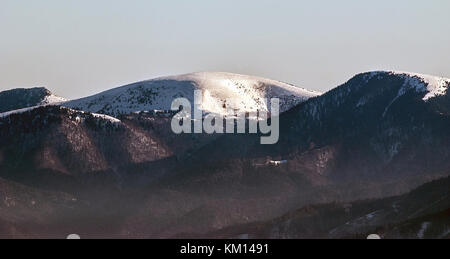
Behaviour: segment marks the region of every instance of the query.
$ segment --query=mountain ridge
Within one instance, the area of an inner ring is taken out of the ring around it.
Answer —
[[[164,77],[143,81],[111,89],[92,96],[66,102],[62,105],[71,108],[116,116],[129,113],[152,110],[170,110],[172,101],[176,98],[185,97],[193,103],[194,91],[201,90],[203,95],[202,109],[206,112],[211,112],[221,114],[226,114],[226,108],[232,108],[244,111],[270,110],[266,98],[276,97],[280,99],[280,111],[283,112],[311,97],[320,95],[320,93],[296,87],[292,85],[273,80],[251,76],[220,72],[199,72],[188,74]]]
[[[2,113],[37,106],[51,104],[55,104],[67,101],[66,99],[58,96],[54,95],[51,91],[44,87],[35,87],[33,88],[18,88],[4,91],[0,92],[0,113]]]
[[[448,91],[437,91],[436,95],[424,100],[425,96],[433,90],[419,78],[383,72],[357,75],[342,85],[320,96],[312,97],[280,115],[280,141],[274,145],[259,145],[259,134],[185,134],[175,135],[170,128],[171,114],[155,112],[135,112],[119,115],[120,122],[86,111],[79,111],[62,106],[47,105],[0,118],[0,177],[8,187],[16,182],[33,188],[32,192],[48,191],[60,198],[60,192],[75,196],[78,201],[68,200],[70,207],[62,209],[68,213],[57,217],[59,222],[70,222],[83,228],[85,236],[118,235],[125,237],[172,237],[184,233],[208,233],[231,226],[252,222],[270,220],[307,205],[390,197],[404,194],[428,181],[447,176],[450,171],[450,103]],[[47,227],[54,222],[36,223],[40,233],[45,234]],[[115,223],[98,230],[104,219]],[[5,221],[7,230],[19,222]],[[49,214],[60,205],[49,203]],[[7,195],[9,206],[13,206],[11,200],[12,193]],[[52,233],[61,233],[60,228],[54,227]],[[21,234],[30,233],[23,228]],[[0,226],[2,221],[0,202]],[[47,198],[35,202],[46,202]],[[75,220],[73,214],[81,216]],[[83,204],[89,204],[86,211]]]

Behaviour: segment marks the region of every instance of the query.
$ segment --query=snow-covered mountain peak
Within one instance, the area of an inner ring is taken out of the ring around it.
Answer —
[[[384,74],[399,76],[405,79],[404,89],[402,89],[405,93],[407,89],[413,89],[421,93],[426,93],[422,100],[427,101],[435,97],[445,95],[450,85],[450,79],[442,77],[435,76],[416,73],[399,71],[376,71],[372,72],[365,73],[366,77],[366,81],[380,75],[386,75]]]
[[[285,111],[302,102],[312,97],[320,95],[320,93],[311,91],[288,84],[277,81],[251,76],[220,72],[201,72],[189,74],[165,77],[144,81],[109,90],[96,95],[65,103],[64,106],[91,112],[101,113],[115,116],[139,111],[158,110],[169,110],[174,99],[180,97],[188,98],[193,104],[194,90],[201,90],[203,94],[202,109],[206,112],[221,114],[226,114],[227,108],[231,108],[246,112],[269,109],[267,99],[276,97],[280,99],[281,112]]]
[[[450,79],[436,76],[420,74],[416,73],[404,72],[399,72],[391,71],[391,73],[409,78],[410,82],[415,86],[416,90],[422,92],[427,92],[423,99],[425,101],[426,101],[435,97],[445,95],[450,84]]]

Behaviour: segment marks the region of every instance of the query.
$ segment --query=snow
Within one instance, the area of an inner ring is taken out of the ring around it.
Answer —
[[[25,108],[10,111],[2,113],[0,113],[0,118],[8,117],[9,116],[15,114],[21,114],[26,112],[31,111],[37,108],[51,105],[53,106],[57,106],[64,102],[67,102],[67,99],[60,97],[50,93],[49,91],[45,89],[45,90],[49,92],[49,94],[46,96],[44,98],[41,102],[36,105]]]
[[[381,71],[379,72],[370,72],[372,78],[377,73],[388,73],[392,75],[397,75],[403,77],[405,80],[404,88],[400,89],[397,99],[408,91],[405,90],[413,89],[417,92],[426,94],[423,98],[423,101],[427,101],[431,99],[436,97],[445,95],[450,84],[450,79],[436,76],[420,74],[416,73],[395,71]]]
[[[49,91],[45,89],[48,93],[44,98],[38,105],[30,107],[14,110],[2,113],[0,113],[0,118],[4,118],[14,114],[20,114],[31,111],[35,109],[40,107],[53,106],[60,106],[64,103],[68,101],[67,99],[57,96],[53,94]],[[120,123],[121,121],[114,117],[102,114],[92,113],[91,114],[94,118],[99,118],[103,120],[108,121],[112,123]],[[85,111],[75,111],[82,114],[86,114]],[[81,122],[81,117],[77,116],[76,120]]]
[[[382,117],[386,117],[385,116],[389,109],[395,102],[396,101],[402,96],[406,93],[406,91],[404,87],[402,87],[398,92],[396,97],[391,101],[385,109],[383,113]]]
[[[27,105],[31,107],[28,107],[24,108],[10,111],[2,113],[0,113],[0,118],[3,118],[13,114],[19,114],[33,110],[39,107],[41,107],[49,105],[54,105],[56,106],[64,102],[67,102],[67,99],[57,96],[53,94],[48,90],[46,88],[40,87],[42,88],[35,88],[27,89],[23,88],[17,89],[13,89],[12,91],[16,90],[20,90],[29,91],[29,92],[25,93],[33,97],[36,94],[42,94],[43,91],[45,95],[41,101],[36,103],[37,102]]]
[[[421,226],[421,228],[418,233],[417,236],[419,239],[423,239],[424,237],[424,235],[426,231],[429,227],[431,224],[431,222],[423,222]]]
[[[279,166],[283,164],[287,164],[289,162],[286,160],[276,161],[272,160],[268,162],[268,164],[276,166]]]
[[[92,117],[93,115],[94,117],[109,121],[112,123],[119,123],[122,122],[118,119],[111,116],[106,115],[102,114],[92,113]]]
[[[33,110],[37,108],[41,107],[43,106],[35,106],[31,107],[20,109],[15,110],[2,113],[0,113],[0,118],[4,118],[14,114],[20,114]]]
[[[409,92],[414,91],[420,94],[424,94],[422,100],[426,102],[436,97],[445,95],[450,85],[450,79],[441,77],[422,74],[408,72],[394,71],[374,71],[372,72],[363,73],[363,78],[366,84],[373,79],[381,79],[387,75],[393,75],[401,78],[405,81],[402,86],[398,91],[397,95],[393,98],[385,108],[382,117],[385,117],[391,106],[400,98]],[[364,96],[356,103],[356,109],[366,104],[371,96]],[[365,84],[360,84],[361,86]]]
[[[10,111],[2,113],[0,113],[0,118],[2,119],[14,114],[20,114],[31,111],[37,108],[49,106],[59,106],[57,102],[53,104],[41,105]],[[119,123],[122,122],[118,119],[111,116],[106,115],[102,114],[91,113],[92,116],[112,123]],[[79,111],[71,110],[73,111],[82,114],[87,114],[87,113],[83,111]],[[81,123],[81,118],[77,115],[76,120]]]
[[[147,110],[170,110],[172,102],[175,98],[183,97],[194,103],[194,90],[201,90],[203,95],[201,107],[205,112],[226,115],[228,107],[243,112],[268,111],[270,106],[267,102],[267,98],[280,98],[280,111],[283,112],[304,101],[321,93],[308,90],[273,80],[250,76],[219,72],[201,72],[189,74],[159,78],[128,85],[106,91],[93,96],[67,102],[61,105],[68,107],[96,113],[102,113],[114,116]]]
[[[53,94],[49,94],[51,95],[46,96],[43,101],[42,101],[40,105],[55,104],[55,105],[58,104],[65,102],[69,101],[68,100],[64,98],[57,96]]]
[[[421,82],[417,84],[417,81],[416,84],[416,90],[424,92],[428,92],[427,93],[422,100],[426,101],[435,97],[445,95],[450,84],[450,79],[446,79],[446,78],[427,75],[418,74],[410,73],[402,73],[405,75],[412,77],[419,78]]]

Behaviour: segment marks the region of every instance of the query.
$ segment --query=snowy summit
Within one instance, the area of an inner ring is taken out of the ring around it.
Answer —
[[[219,72],[202,72],[190,74],[166,77],[135,83],[106,91],[92,96],[64,103],[63,106],[90,112],[106,114],[113,116],[141,111],[160,110],[170,110],[172,102],[175,98],[184,97],[193,103],[195,90],[201,90],[203,94],[202,111],[220,114],[226,114],[227,108],[232,108],[243,112],[258,111],[269,111],[267,99],[280,98],[280,112],[286,111],[298,104],[312,97],[320,95],[320,93],[311,91],[288,84],[273,80],[250,76]],[[227,99],[232,101],[227,103]]]
[[[408,72],[394,71],[377,71],[373,72],[370,72],[370,79],[380,74],[387,74],[399,76],[405,79],[405,83],[404,86],[399,93],[399,97],[403,94],[409,89],[413,89],[420,93],[425,93],[423,100],[427,101],[438,96],[445,95],[450,85],[450,79],[436,76]]]

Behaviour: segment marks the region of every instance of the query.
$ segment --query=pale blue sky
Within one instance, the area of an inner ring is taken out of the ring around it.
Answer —
[[[70,98],[81,97],[124,84],[159,76],[200,71],[223,71],[255,75],[292,83],[307,88],[324,91],[334,87],[350,78],[354,74],[370,70],[391,69],[431,74],[450,77],[450,0],[389,0],[366,1],[348,0],[334,1],[210,0],[161,0],[155,1],[75,0],[44,0],[34,1],[0,0],[0,90],[18,87],[45,86],[57,93]]]

